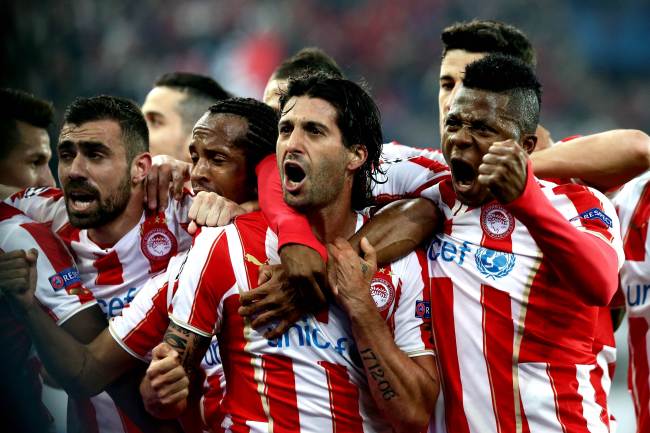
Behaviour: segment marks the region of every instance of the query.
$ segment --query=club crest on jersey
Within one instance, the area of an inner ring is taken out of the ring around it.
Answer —
[[[516,259],[515,255],[480,247],[475,254],[475,262],[478,269],[481,273],[489,278],[495,279],[504,277],[510,273],[514,267]]]
[[[494,239],[502,239],[507,237],[513,232],[515,224],[514,218],[508,211],[498,204],[493,204],[482,208],[480,217],[482,230],[490,237]]]
[[[380,275],[375,277],[371,280],[370,293],[377,307],[380,312],[386,310],[391,305],[395,298],[395,289],[392,282],[389,278]]]
[[[141,250],[148,259],[154,261],[164,260],[175,254],[177,249],[177,243],[173,234],[165,227],[156,227],[146,231],[142,234],[141,243]]]
[[[73,267],[63,270],[53,275],[48,278],[51,285],[55,291],[67,288],[76,283],[80,283],[80,278],[79,273],[77,269]]]

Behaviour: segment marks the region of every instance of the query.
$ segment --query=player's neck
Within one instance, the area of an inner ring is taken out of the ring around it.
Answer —
[[[351,204],[351,195],[343,193],[336,201],[320,209],[310,212],[306,212],[309,221],[313,232],[320,241],[324,243],[332,243],[338,236],[347,239],[352,236],[355,232],[356,227],[357,215],[352,209]]]
[[[111,247],[127,234],[131,229],[137,225],[142,217],[143,211],[143,189],[139,187],[133,190],[127,206],[122,214],[112,221],[97,228],[88,229],[88,236],[93,242],[105,248]]]

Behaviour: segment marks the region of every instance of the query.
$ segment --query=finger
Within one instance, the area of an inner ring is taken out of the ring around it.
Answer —
[[[169,405],[176,404],[183,401],[184,400],[186,400],[189,394],[189,390],[186,386],[186,388],[179,390],[178,392],[166,397],[162,399],[161,398],[161,403],[165,405]]]
[[[478,182],[482,184],[482,185],[489,186],[496,182],[497,178],[497,176],[493,174],[480,174],[477,178]]]
[[[177,392],[185,386],[189,385],[189,380],[184,370],[181,366],[178,366],[158,376],[151,380],[151,387],[156,390],[160,397]]]
[[[264,337],[269,340],[279,338],[289,329],[293,322],[288,321],[283,319],[274,327],[268,330],[264,333]]]
[[[182,195],[185,178],[182,171],[178,169],[172,171],[172,190],[174,199],[178,201],[182,200]]]
[[[201,208],[202,200],[204,196],[201,191],[198,194],[193,197],[192,203],[188,212],[188,218],[192,220],[194,220],[196,217],[200,208]]]
[[[146,202],[150,210],[153,210],[157,208],[157,195],[158,179],[158,175],[159,167],[155,165],[151,167],[151,168],[147,176],[146,195]]]
[[[258,279],[257,285],[259,286],[264,283],[270,280],[273,274],[272,271],[271,267],[267,265],[261,265],[263,266],[259,268]]]
[[[35,264],[38,258],[39,253],[37,249],[33,248],[27,252],[26,258],[29,263],[33,265],[34,264]]]
[[[376,250],[366,237],[364,236],[361,240],[360,246],[364,254],[364,259],[370,266],[374,268],[377,262],[377,257]]]
[[[152,356],[153,360],[159,360],[164,358],[167,356],[173,356],[174,352],[177,356],[178,354],[168,343],[162,342],[155,347],[152,351]]]
[[[271,288],[271,284],[276,284],[274,283],[266,283],[254,289],[253,289],[240,293],[240,304],[244,305],[248,305],[261,299],[267,296]]]
[[[28,253],[24,250],[13,250],[13,251],[2,253],[0,255],[0,262],[4,260],[9,260],[17,258],[25,258],[27,254]]]
[[[241,305],[238,309],[239,314],[244,317],[249,317],[265,313],[266,312],[275,310],[280,305],[277,301],[277,298],[273,296],[267,296],[263,298],[251,303],[245,305]]]
[[[205,225],[209,227],[214,227],[228,224],[219,224],[220,216],[225,210],[221,204],[222,200],[218,200],[215,206],[211,207],[207,213]]]
[[[261,314],[252,321],[251,326],[256,329],[272,324],[276,321],[279,320],[283,313],[277,310],[273,311],[269,311]]]
[[[9,271],[20,268],[25,268],[29,267],[29,262],[25,254],[23,257],[16,258],[4,260],[0,260],[0,271]]]
[[[220,213],[216,223],[216,225],[220,227],[229,224],[233,220],[235,216],[236,216],[242,213],[237,211],[239,206],[233,206],[235,205],[230,203],[224,207]]]
[[[188,226],[187,230],[190,235],[194,235],[198,229],[198,227],[194,220],[191,220]]]
[[[201,205],[197,212],[196,216],[194,219],[197,225],[201,226],[205,226],[210,211],[213,203],[213,199],[209,196],[205,196],[201,203]]]
[[[159,176],[158,177],[157,200],[158,198],[158,211],[163,211],[166,209],[169,199],[170,185],[172,181],[172,176],[169,166],[165,165],[161,167]]]

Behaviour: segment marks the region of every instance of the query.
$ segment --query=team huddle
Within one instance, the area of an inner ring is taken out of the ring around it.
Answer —
[[[0,174],[0,306],[2,310],[3,378],[12,393],[3,392],[1,406],[10,409],[0,425],[8,431],[54,431],[52,416],[41,400],[43,382],[68,394],[67,432],[102,432],[615,432],[617,424],[607,402],[616,359],[614,332],[627,312],[630,329],[630,384],[640,433],[650,429],[649,311],[646,302],[650,278],[648,223],[650,219],[650,137],[638,130],[613,130],[554,142],[539,122],[542,97],[532,45],[519,29],[498,21],[474,21],[455,24],[443,30],[439,96],[440,150],[415,148],[384,140],[379,109],[365,88],[346,78],[336,62],[319,49],[307,47],[283,62],[269,79],[262,101],[231,95],[211,78],[177,71],[158,78],[141,107],[126,98],[105,95],[78,99],[66,108],[57,144],[59,190],[47,165],[51,155],[46,129],[52,120],[52,105],[19,90],[1,90],[3,157]]]

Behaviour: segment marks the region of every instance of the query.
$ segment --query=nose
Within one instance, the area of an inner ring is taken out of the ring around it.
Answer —
[[[458,130],[449,135],[447,142],[451,149],[464,150],[472,146],[473,142],[473,138],[467,127],[461,125]]]
[[[75,158],[69,163],[69,166],[67,176],[72,179],[86,179],[88,176],[87,167],[86,163],[87,163],[86,159],[79,153],[73,157]]]
[[[300,128],[294,128],[290,135],[287,139],[285,145],[285,149],[287,153],[304,153],[305,148],[304,147],[304,134]]]
[[[208,164],[205,158],[199,158],[197,162],[193,166],[191,172],[191,182],[194,184],[198,182],[203,181],[207,179]]]

